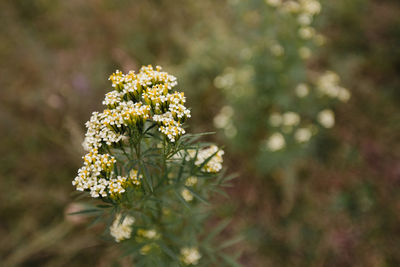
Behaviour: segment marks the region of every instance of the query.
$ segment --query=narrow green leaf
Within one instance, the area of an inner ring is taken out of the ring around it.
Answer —
[[[190,209],[190,207],[188,203],[184,200],[180,193],[175,190],[174,191],[174,192],[178,198],[184,205],[186,208]]]
[[[177,255],[170,249],[161,242],[158,242],[158,244],[163,251],[169,256],[173,259],[176,260],[178,259]]]
[[[241,267],[241,266],[236,260],[229,256],[225,254],[220,254],[220,256],[228,266],[237,267]]]
[[[102,212],[102,210],[100,209],[85,209],[87,210],[83,210],[76,212],[66,214],[69,215],[73,215],[82,214],[93,213]]]
[[[192,189],[191,187],[185,186],[185,188],[191,192],[194,196],[195,197],[202,202],[208,205],[210,205],[210,204],[207,200]]]
[[[229,175],[222,178],[222,182],[224,182],[224,183],[232,180],[237,178],[239,175],[240,174],[234,173],[230,174]]]
[[[220,250],[224,249],[225,248],[229,247],[238,243],[242,241],[244,238],[244,237],[240,235],[238,236],[237,236],[233,238],[222,243],[218,248]]]
[[[101,205],[96,205],[96,207],[101,208],[112,208],[113,206],[112,205],[108,205],[100,204]]]
[[[217,151],[210,156],[205,160],[204,161],[200,166],[198,166],[199,171],[200,170],[214,157],[220,150],[219,148]],[[197,158],[197,154],[196,152],[196,157],[194,158]]]
[[[225,197],[225,198],[229,198],[230,196],[224,191],[218,188],[210,188],[210,191],[215,192],[218,194],[219,194]]]
[[[89,224],[88,225],[86,228],[87,229],[89,229],[93,227],[102,221],[103,217],[101,216],[102,215],[98,216],[92,220],[93,221]]]
[[[153,193],[154,192],[152,180],[150,174],[150,173],[145,165],[142,166],[144,179],[145,180],[147,185],[148,185],[150,190]]]
[[[228,226],[231,221],[231,219],[226,219],[219,223],[209,234],[204,240],[203,242],[208,243],[210,241],[217,235],[221,232]]]
[[[182,161],[182,163],[179,170],[177,180],[179,183],[181,180],[185,165],[184,162],[185,164],[185,158],[183,158]]]

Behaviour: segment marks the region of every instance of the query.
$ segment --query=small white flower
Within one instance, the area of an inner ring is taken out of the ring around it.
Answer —
[[[284,148],[286,143],[284,138],[282,134],[277,132],[276,132],[269,137],[266,144],[268,149],[271,151],[276,151],[280,150]]]
[[[196,247],[185,247],[181,249],[181,259],[184,264],[188,265],[192,264],[193,265],[197,265],[200,259],[201,259],[201,255]]]
[[[181,192],[181,195],[185,201],[189,202],[193,200],[193,195],[188,189],[184,188]]]
[[[303,39],[308,40],[312,38],[315,34],[315,29],[311,27],[307,27],[309,26],[305,27],[301,27],[298,32],[299,36]]]
[[[331,128],[333,127],[335,123],[335,119],[333,111],[328,109],[322,110],[324,111],[319,112],[317,118],[319,122],[323,127],[327,128]]]
[[[149,239],[155,239],[157,236],[157,231],[153,229],[149,230],[145,231],[146,232],[142,235],[145,237]]]
[[[295,140],[300,143],[304,143],[309,141],[311,139],[312,135],[312,133],[310,129],[308,128],[301,128],[297,129],[294,135]]]
[[[311,15],[305,13],[298,15],[298,22],[302,25],[307,26],[311,24],[313,19]]]
[[[185,182],[185,185],[188,186],[193,186],[197,184],[198,180],[198,178],[194,176],[191,176],[187,178]]]
[[[315,15],[319,13],[321,10],[321,4],[316,0],[300,0],[301,7],[305,13],[307,13],[311,15]]]
[[[308,95],[309,93],[309,88],[306,84],[302,83],[300,84],[295,88],[295,92],[298,97],[302,98]]]
[[[297,113],[293,112],[287,112],[283,114],[283,125],[288,126],[294,126],[300,123],[300,117]]]

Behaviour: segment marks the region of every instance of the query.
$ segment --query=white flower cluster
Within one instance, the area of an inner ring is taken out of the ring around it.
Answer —
[[[316,89],[318,96],[326,96],[333,99],[337,99],[343,102],[347,102],[350,98],[351,94],[348,89],[344,88],[340,86],[340,77],[335,73],[331,71],[327,71],[322,74],[316,79],[315,84]],[[308,85],[304,83],[301,83],[296,86],[295,90],[295,94],[300,98],[304,98],[310,93],[310,89]]]
[[[122,139],[122,135],[113,131],[113,130],[102,123],[106,119],[104,113],[93,112],[91,117],[89,121],[85,123],[87,130],[84,141],[83,146],[86,151],[90,151],[92,149],[101,147],[102,143],[104,143],[108,145],[112,145],[114,143],[118,143]]]
[[[182,188],[181,194],[182,198],[186,201],[188,202],[192,201],[194,197],[193,196],[193,195],[188,189],[184,188],[183,190]]]
[[[214,144],[209,147],[198,151],[197,157],[195,163],[196,166],[200,166],[207,160],[209,161],[200,169],[205,172],[214,173],[219,172],[222,168],[223,159],[222,157],[224,153],[224,151],[220,149],[216,146]],[[192,152],[190,156],[194,157],[195,152]]]
[[[298,128],[295,133],[294,136],[295,140],[300,143],[304,143],[308,142],[311,138],[313,134],[313,132],[311,128],[309,127],[304,127],[302,128]]]
[[[306,83],[300,83],[300,85],[299,83],[295,89],[295,92],[298,97],[301,98],[306,97],[309,93],[310,90]]]
[[[185,182],[185,185],[188,186],[193,186],[197,184],[198,180],[198,178],[194,176],[191,176],[187,178]]]
[[[335,118],[334,113],[333,111],[329,109],[325,109],[318,113],[317,117],[318,121],[323,127],[327,128],[331,128],[334,126],[335,122]]]
[[[180,122],[175,120],[174,119],[172,112],[167,112],[161,115],[155,115],[153,116],[153,120],[159,123],[160,126],[159,126],[158,130],[162,133],[167,136],[167,137],[171,142],[175,142],[176,141],[176,137],[185,134],[185,130],[180,126]]]
[[[282,134],[278,132],[276,132],[269,137],[266,143],[267,148],[271,151],[276,151],[280,150],[285,147],[286,142]]]
[[[173,76],[161,71],[161,67],[157,66],[155,70],[151,65],[142,67],[138,73],[131,71],[126,75],[118,71],[111,75],[109,79],[116,90],[107,93],[103,102],[108,108],[101,113],[94,112],[91,119],[86,125],[88,129],[85,142],[85,147],[100,147],[103,142],[109,145],[120,141],[124,133],[129,128],[141,127],[146,120],[152,118],[159,123],[159,131],[166,135],[171,142],[175,142],[185,132],[181,124],[188,118],[190,118],[190,110],[184,106],[185,100],[184,93],[174,92],[170,92],[177,84],[176,78]]]
[[[90,191],[91,197],[117,197],[124,192],[127,186],[141,184],[136,171],[132,170],[128,177],[116,176],[113,171],[113,167],[116,162],[115,158],[106,153],[100,155],[99,150],[104,146],[111,146],[117,144],[133,131],[142,129],[146,120],[152,119],[159,124],[158,130],[167,137],[169,141],[174,142],[186,132],[181,126],[190,115],[190,111],[184,106],[185,100],[184,93],[170,92],[177,84],[176,78],[163,71],[158,65],[155,70],[151,65],[142,67],[138,73],[131,71],[127,74],[117,71],[109,77],[114,90],[106,94],[103,103],[107,108],[101,112],[93,112],[91,118],[86,124],[87,130],[83,147],[89,152],[84,158],[84,166],[78,170],[78,176],[72,181],[78,191]]]
[[[121,223],[121,214],[118,214],[110,227],[110,235],[114,237],[116,242],[119,242],[123,240],[129,239],[131,236],[132,231],[132,227],[131,227],[135,221],[135,219],[134,218],[130,216],[126,216]]]
[[[183,248],[182,248],[180,253],[181,255],[181,260],[184,264],[189,265],[197,265],[200,259],[201,259],[201,255],[196,247],[185,247]]]
[[[338,99],[343,102],[347,102],[350,99],[351,95],[349,91],[345,88],[339,86],[340,78],[337,74],[331,71],[328,71],[319,77],[316,83],[317,89],[320,93],[320,94],[325,95],[331,98],[335,98]]]
[[[83,157],[85,165],[78,170],[78,174],[75,178],[72,183],[78,191],[83,191],[88,190],[93,198],[110,196],[113,197],[117,197],[121,194],[124,193],[127,186],[140,184],[139,178],[136,170],[131,170],[129,177],[115,176],[113,169],[116,162],[115,158],[107,153],[103,154],[99,154],[97,148],[95,148]]]
[[[78,174],[72,183],[78,191],[90,190],[91,197],[107,196],[107,192],[108,180],[105,179],[105,177],[110,176],[113,172],[113,167],[116,162],[115,158],[107,154],[98,154],[97,149],[94,149],[83,157],[84,161],[84,166],[78,170]]]

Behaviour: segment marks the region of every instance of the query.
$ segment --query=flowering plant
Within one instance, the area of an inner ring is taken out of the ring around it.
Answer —
[[[225,185],[233,176],[224,176],[222,169],[224,151],[212,144],[196,142],[203,134],[185,134],[184,123],[190,116],[190,110],[185,107],[185,94],[174,90],[177,82],[175,77],[149,65],[142,67],[138,73],[131,71],[127,74],[117,71],[109,77],[114,90],[106,94],[103,103],[106,107],[102,112],[94,112],[86,124],[87,132],[83,146],[89,152],[83,157],[84,162],[72,183],[78,191],[88,192],[92,198],[101,200],[103,204],[81,212],[95,212],[97,221],[107,221],[109,233],[133,259],[134,263],[141,265],[158,266],[179,263],[184,265],[207,264],[230,259],[212,246],[215,231],[207,235],[202,225],[209,213],[207,206],[210,195],[215,192],[224,193],[218,188]]]
[[[273,170],[286,169],[312,154],[319,134],[335,125],[335,115],[334,110],[337,105],[349,101],[351,94],[349,90],[341,86],[339,75],[331,71],[311,70],[311,61],[318,48],[328,41],[315,27],[317,17],[322,7],[319,0],[267,0],[263,1],[251,0],[249,1],[232,1],[232,7],[244,20],[234,28],[241,29],[240,39],[232,42],[239,55],[235,60],[236,66],[232,64],[214,79],[214,85],[224,93],[226,103],[214,119],[214,126],[221,129],[226,141],[240,153],[253,156],[249,162],[254,163],[256,171],[264,175]]]

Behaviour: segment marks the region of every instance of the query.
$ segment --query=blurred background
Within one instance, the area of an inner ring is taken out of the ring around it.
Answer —
[[[230,201],[216,196],[214,216],[206,226],[212,229],[215,221],[231,218],[231,223],[221,236],[243,235],[244,239],[231,250],[243,266],[400,266],[400,2],[396,0],[338,0],[332,1],[224,0],[218,1],[158,0],[134,1],[90,0],[86,1],[17,0],[0,2],[0,133],[0,266],[130,266],[127,260],[121,259],[116,245],[105,242],[99,237],[104,229],[96,226],[89,229],[86,217],[72,217],[65,214],[81,209],[83,200],[76,200],[71,183],[81,162],[84,125],[93,111],[102,109],[101,102],[105,93],[111,89],[108,76],[117,69],[124,71],[136,70],[145,64],[161,65],[166,71],[178,77],[179,89],[185,92],[192,113],[188,132],[217,131],[212,139],[224,146],[226,167],[229,173],[237,173],[238,177],[227,191]]]

